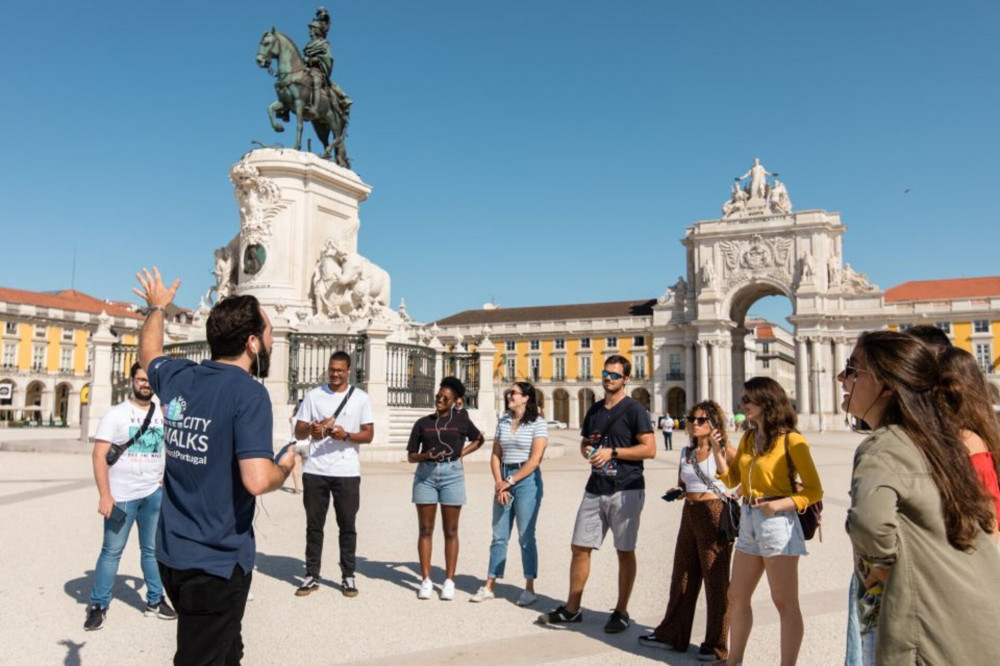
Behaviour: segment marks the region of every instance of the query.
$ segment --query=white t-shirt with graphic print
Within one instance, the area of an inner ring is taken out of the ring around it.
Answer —
[[[359,444],[326,437],[310,443],[309,456],[302,468],[303,472],[330,477],[361,477],[361,469],[359,455]],[[324,420],[332,416],[348,394],[350,388],[341,392],[333,392],[328,385],[324,384],[308,392],[303,400],[295,419],[308,423]],[[358,433],[362,425],[373,424],[373,415],[369,397],[363,390],[355,388],[349,400],[337,418],[335,425],[340,425],[348,433]]]
[[[162,413],[159,404],[155,402],[156,408],[148,429],[139,440],[129,447],[109,470],[109,483],[111,494],[116,502],[130,501],[148,497],[160,486],[165,466],[163,423]],[[131,401],[127,400],[110,409],[101,419],[95,432],[95,441],[105,441],[114,444],[125,444],[140,429],[149,409],[136,407]]]

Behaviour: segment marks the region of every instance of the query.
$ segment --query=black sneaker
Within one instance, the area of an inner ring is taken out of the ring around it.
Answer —
[[[98,630],[102,628],[106,616],[107,610],[99,605],[97,604],[91,604],[87,609],[87,614],[84,626],[84,629],[88,631]]]
[[[356,597],[359,593],[357,586],[356,588],[355,578],[352,576],[343,578],[341,586],[342,594],[346,597]]]
[[[627,612],[620,612],[615,609],[612,613],[604,628],[605,633],[621,633],[627,630],[629,626],[630,620],[629,616]]]
[[[550,612],[539,615],[537,621],[542,624],[553,624],[580,623],[582,620],[582,611],[569,612],[564,605]]]
[[[144,613],[146,617],[156,617],[165,620],[177,620],[177,614],[173,608],[167,603],[166,599],[162,599],[158,604],[147,604]]]
[[[700,661],[714,661],[719,660],[714,650],[704,647],[700,647],[696,658]]]
[[[669,650],[674,648],[671,645],[656,638],[654,632],[649,634],[641,635],[638,639],[639,644],[646,647],[652,647]]]
[[[306,596],[318,590],[319,590],[319,585],[320,577],[316,576],[307,575],[300,586],[296,589],[295,596]]]

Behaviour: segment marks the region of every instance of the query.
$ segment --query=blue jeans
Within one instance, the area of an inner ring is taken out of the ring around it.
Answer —
[[[122,553],[126,545],[133,523],[138,523],[138,531],[141,554],[141,566],[147,590],[146,602],[151,605],[158,605],[163,598],[163,589],[155,555],[155,543],[162,496],[162,487],[158,487],[155,492],[145,498],[115,503],[124,513],[124,518],[118,520],[104,519],[104,536],[102,548],[95,567],[96,577],[90,599],[90,604],[97,604],[106,609],[109,605],[112,598],[112,590]]]
[[[512,489],[512,501],[506,505],[500,505],[494,498],[492,520],[493,524],[488,571],[488,578],[502,578],[504,574],[508,545],[514,522],[516,519],[524,575],[526,579],[537,579],[538,559],[535,532],[538,514],[543,496],[543,484],[540,469],[536,469],[532,474],[516,483]],[[517,472],[520,466],[501,465],[502,479]]]

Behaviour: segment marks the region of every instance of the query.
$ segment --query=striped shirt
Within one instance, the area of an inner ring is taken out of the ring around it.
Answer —
[[[526,462],[530,457],[532,441],[539,437],[547,439],[548,435],[546,421],[540,416],[530,423],[521,423],[515,432],[512,432],[512,415],[508,412],[500,420],[497,427],[496,437],[500,444],[502,453],[502,464],[518,464]]]

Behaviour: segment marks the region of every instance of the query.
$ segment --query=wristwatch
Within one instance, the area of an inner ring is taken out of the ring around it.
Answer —
[[[346,431],[344,431],[344,435],[342,439],[343,441],[350,442],[350,433],[349,433]]]
[[[617,459],[618,455],[616,447],[612,447],[611,456],[612,459]]]
[[[516,484],[515,483],[513,479],[513,475],[508,475],[505,479],[505,480],[511,487]]]

